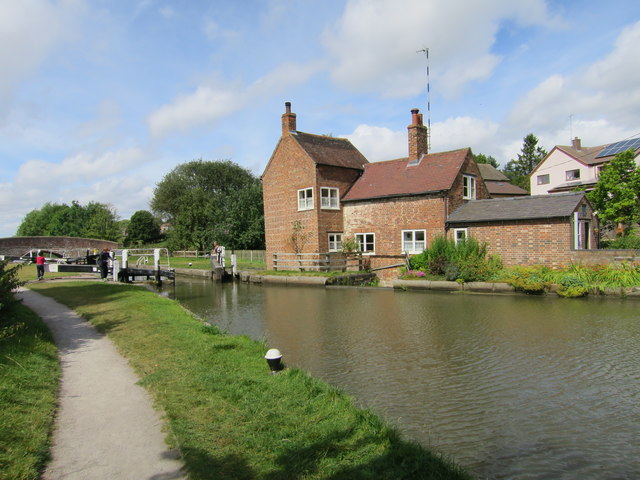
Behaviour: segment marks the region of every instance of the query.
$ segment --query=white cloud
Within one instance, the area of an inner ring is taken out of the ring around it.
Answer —
[[[173,8],[168,5],[164,5],[166,6],[161,7],[159,11],[162,17],[167,18],[165,19],[171,18],[175,16],[175,12]]]
[[[359,125],[351,134],[345,135],[358,150],[371,162],[388,160],[407,156],[408,142],[407,133],[396,131],[383,127],[379,127],[367,125]]]
[[[458,0],[443,2],[436,0],[406,0],[399,4],[394,0],[350,0],[337,24],[324,32],[324,43],[336,63],[331,73],[335,83],[350,90],[378,92],[388,97],[409,97],[424,91],[426,60],[418,56],[417,51],[427,46],[435,65],[430,69],[432,80],[445,97],[457,96],[467,83],[488,78],[501,59],[490,52],[501,21],[509,19],[525,25],[557,25],[557,21],[549,17],[543,0],[529,0],[518,2],[507,0],[497,0],[475,3]]]
[[[0,101],[6,100],[17,86],[26,78],[35,72],[50,52],[57,48],[72,37],[77,19],[85,10],[84,0],[61,0],[57,2],[45,0],[21,0],[0,2],[0,65],[2,65],[2,75],[0,75]]]
[[[192,128],[206,124],[214,123],[231,114],[244,108],[256,99],[280,93],[296,85],[303,83],[320,70],[321,66],[317,61],[302,65],[289,63],[281,66],[247,86],[238,84],[230,85],[198,86],[194,93],[178,96],[171,104],[163,106],[149,115],[147,120],[151,134],[155,137],[160,137],[173,132],[187,131]]]
[[[634,61],[637,56],[637,46],[640,41],[640,21],[623,30],[617,39],[611,52],[604,58],[597,61],[583,70],[569,75],[554,75],[547,78],[526,94],[516,103],[509,116],[507,124],[512,128],[536,133],[540,138],[557,139],[560,131],[565,139],[561,144],[567,144],[571,134],[581,137],[585,146],[613,142],[637,133],[640,122],[640,62]],[[570,115],[575,119],[570,133]]]

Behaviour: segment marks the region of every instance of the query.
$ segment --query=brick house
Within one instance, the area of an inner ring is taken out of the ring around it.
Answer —
[[[267,268],[273,268],[272,259],[274,253],[293,253],[292,237],[295,222],[301,227],[300,251],[308,253],[342,249],[343,215],[340,199],[360,175],[368,161],[348,140],[300,132],[296,128],[296,114],[291,112],[291,105],[288,101],[285,105],[286,110],[282,117],[282,135],[262,175],[265,218],[265,228]]]
[[[298,221],[305,235],[303,248],[298,250],[305,253],[340,251],[343,239],[355,238],[364,254],[379,256],[421,252],[435,236],[444,234],[447,215],[467,201],[489,197],[477,165],[469,148],[440,153],[427,154],[427,129],[418,110],[412,110],[412,121],[408,128],[408,157],[384,162],[370,163],[348,140],[299,132],[296,128],[296,115],[292,113],[290,103],[286,103],[282,121],[282,135],[262,176],[265,213],[267,267],[272,268],[272,253],[295,252],[292,243],[293,225]]]
[[[570,264],[572,260],[572,251],[596,248],[596,237],[594,230],[597,225],[592,206],[587,199],[584,192],[573,192],[553,195],[543,195],[493,199],[470,202],[462,206],[447,218],[447,231],[457,240],[470,236],[488,244],[489,254],[499,254],[505,265],[524,265],[541,264],[554,267]]]

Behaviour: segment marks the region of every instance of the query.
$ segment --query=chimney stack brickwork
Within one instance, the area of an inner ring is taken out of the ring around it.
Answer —
[[[428,153],[428,134],[427,127],[423,125],[423,115],[419,113],[419,109],[411,109],[412,117],[412,122],[408,127],[409,160],[410,161],[417,161],[424,154]]]
[[[285,112],[282,116],[282,134],[283,136],[292,131],[297,131],[296,122],[296,114],[291,112],[291,103],[286,101],[285,106]]]

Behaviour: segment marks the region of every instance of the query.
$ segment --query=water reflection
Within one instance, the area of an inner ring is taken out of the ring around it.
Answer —
[[[480,478],[513,479],[603,479],[640,478],[640,431],[640,325],[634,300],[568,299],[515,296],[489,296],[306,287],[284,287],[237,284],[218,285],[207,282],[191,281],[177,284],[174,294],[186,307],[229,332],[268,340],[269,345],[282,350],[286,364],[300,367],[345,389],[361,403],[382,414],[410,437],[451,456]]]

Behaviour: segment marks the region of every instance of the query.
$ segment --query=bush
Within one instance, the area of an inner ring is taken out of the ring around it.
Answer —
[[[588,295],[588,287],[585,281],[575,274],[565,274],[558,279],[558,283],[557,294],[562,297],[582,297]]]
[[[449,281],[461,280],[466,282],[486,280],[496,274],[502,267],[499,257],[487,256],[487,244],[478,242],[475,238],[469,238],[456,244],[454,240],[439,236],[435,238],[430,247],[421,254],[413,256],[410,260],[411,269],[426,271],[434,275],[444,276]]]
[[[13,292],[18,288],[26,283],[26,282],[18,280],[18,273],[22,265],[17,265],[9,268],[9,260],[2,260],[0,263],[0,312],[1,312],[10,306],[15,300]]]
[[[620,236],[613,239],[602,239],[600,243],[600,247],[604,249],[640,249],[640,236],[629,234],[631,235]]]

